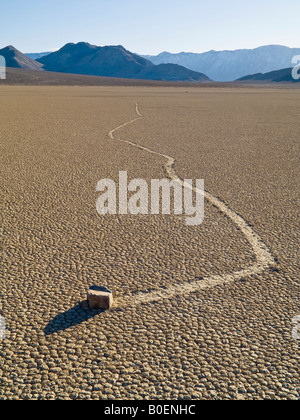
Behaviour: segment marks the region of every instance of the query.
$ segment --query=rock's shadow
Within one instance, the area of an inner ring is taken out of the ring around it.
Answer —
[[[78,304],[74,307],[70,309],[63,313],[58,314],[57,316],[50,321],[44,329],[44,334],[47,336],[63,331],[87,321],[92,318],[104,312],[103,310],[90,310],[86,301],[85,301]]]

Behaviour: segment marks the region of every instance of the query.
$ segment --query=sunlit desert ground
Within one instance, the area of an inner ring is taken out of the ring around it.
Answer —
[[[1,224],[0,313],[6,320],[6,339],[0,341],[0,399],[299,399],[299,344],[292,336],[292,319],[300,313],[299,266],[299,90],[254,88],[72,87],[34,87],[0,86],[0,116]],[[206,199],[204,224],[197,227],[187,227],[182,218],[174,215],[165,216],[99,215],[96,210],[96,183],[103,178],[118,180],[119,171],[127,171],[130,178],[159,179],[166,177],[164,158],[121,141],[126,140],[174,158],[176,174],[185,179],[205,179],[205,190],[224,203],[252,228],[277,263],[259,273],[216,284],[206,284],[205,279],[215,276],[226,276],[254,265],[257,257],[244,234],[232,220]],[[116,292],[115,306],[103,313],[89,311],[83,303],[88,287],[96,284],[109,287]],[[111,130],[136,118],[136,102],[142,117],[114,132],[114,140],[107,135]]]

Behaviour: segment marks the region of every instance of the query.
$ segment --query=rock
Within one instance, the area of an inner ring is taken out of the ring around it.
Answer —
[[[105,287],[92,286],[89,290],[87,294],[87,299],[89,306],[90,309],[93,310],[99,309],[106,310],[111,308],[113,303],[113,295],[112,291],[111,291]]]

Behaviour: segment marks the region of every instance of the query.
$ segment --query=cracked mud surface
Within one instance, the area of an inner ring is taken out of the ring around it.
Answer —
[[[0,282],[1,305],[0,312],[6,319],[8,337],[0,342],[0,398],[5,399],[182,399],[299,399],[299,345],[291,336],[292,318],[299,314],[299,142],[298,127],[299,101],[297,92],[280,90],[193,89],[186,95],[186,89],[1,87],[0,102],[1,237],[2,255]],[[136,117],[134,105],[137,101],[143,118],[115,132],[115,137],[131,141],[173,157],[176,161],[176,173],[182,178],[204,178],[206,190],[224,202],[247,222],[260,237],[278,262],[278,267],[208,289],[173,295],[167,299],[130,305],[130,298],[198,281],[209,276],[231,273],[252,266],[257,258],[241,231],[209,202],[205,202],[205,221],[200,227],[187,227],[180,218],[173,216],[99,216],[96,211],[96,183],[103,178],[118,179],[119,170],[127,170],[130,178],[163,178],[165,159],[108,138],[109,131]],[[115,290],[123,304],[106,313],[90,312],[80,305],[90,284],[103,284]]]

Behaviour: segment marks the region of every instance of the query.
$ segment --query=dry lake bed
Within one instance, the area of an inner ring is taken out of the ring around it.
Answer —
[[[299,343],[293,321],[300,313],[299,268],[299,90],[290,88],[238,87],[92,87],[0,86],[1,254],[0,281],[0,314],[5,321],[6,335],[0,341],[0,399],[272,399],[299,399]],[[130,179],[162,179],[168,175],[166,156],[174,158],[173,170],[182,179],[205,179],[205,221],[199,226],[188,226],[177,215],[99,215],[96,210],[96,183],[102,179],[118,180],[119,171],[127,171]],[[113,307],[108,311],[90,311],[84,301],[91,285],[105,286],[115,292]]]

